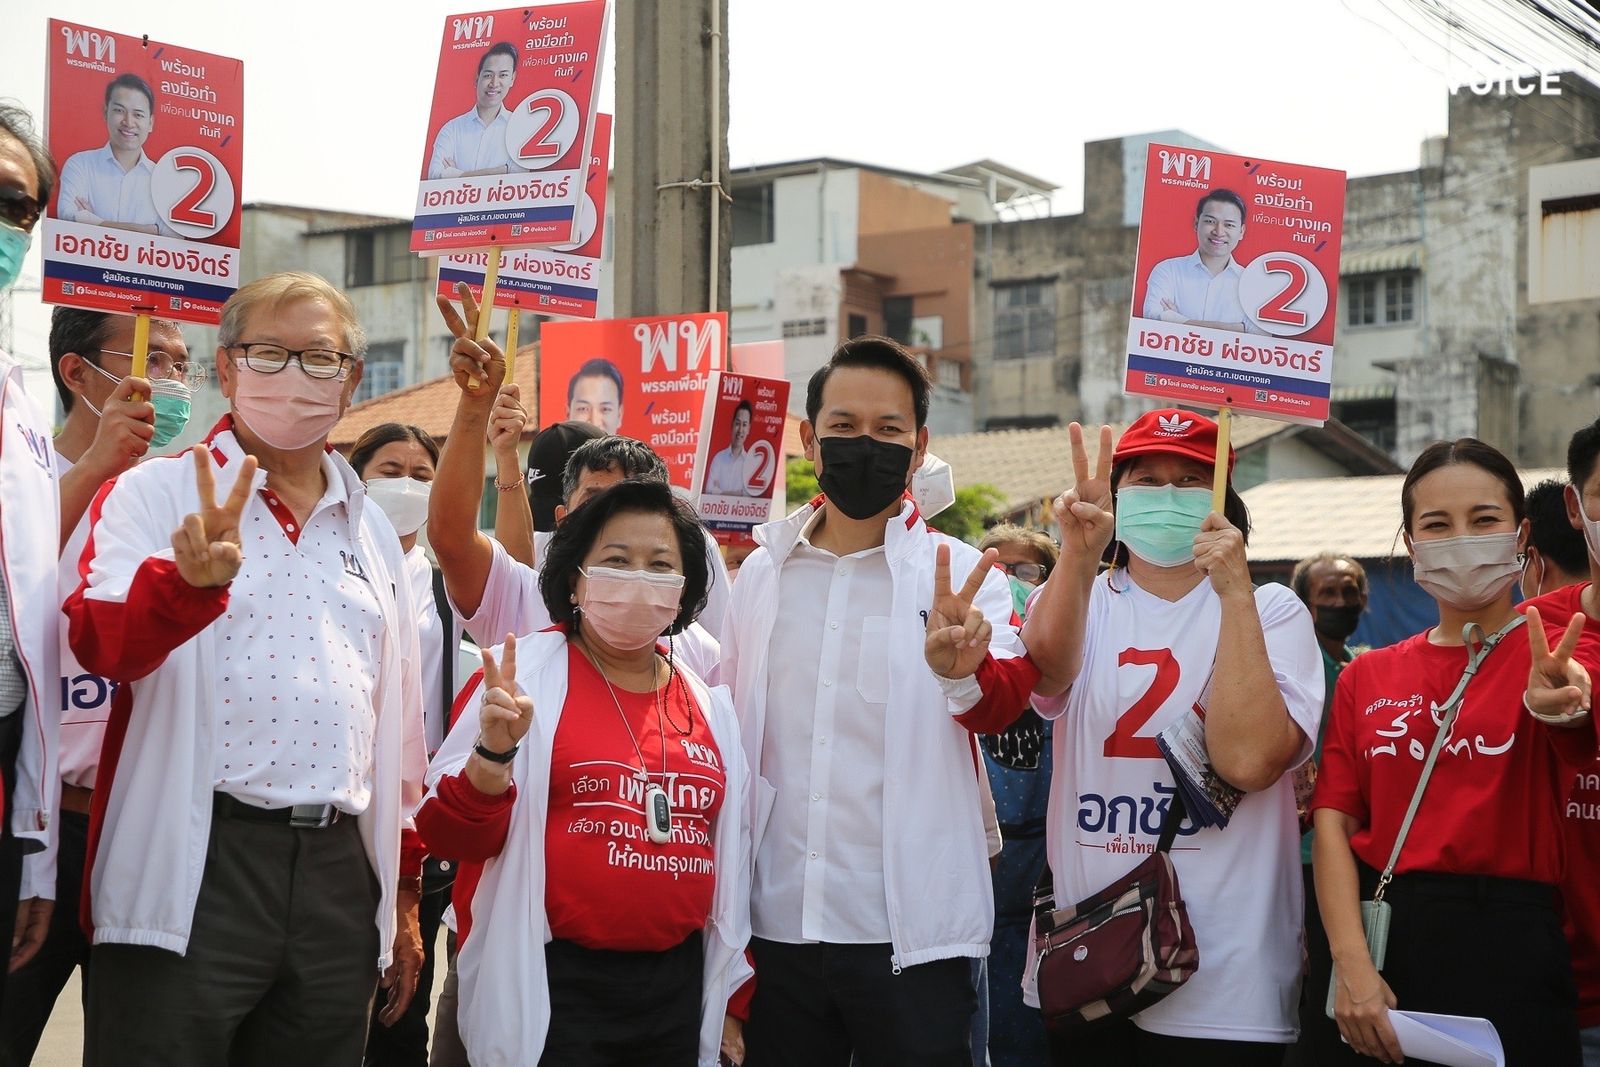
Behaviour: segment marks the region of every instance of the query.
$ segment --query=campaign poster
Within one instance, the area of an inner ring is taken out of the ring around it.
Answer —
[[[580,207],[579,241],[570,245],[502,252],[494,303],[497,307],[512,308],[539,313],[592,319],[596,316],[599,291],[604,269],[602,258],[611,115],[596,115],[595,137],[583,202]],[[439,293],[454,298],[458,282],[467,282],[475,298],[481,300],[487,257],[486,251],[448,254],[440,260]]]
[[[541,328],[538,425],[545,427],[564,420],[588,421],[609,433],[628,436],[649,444],[667,464],[673,485],[691,495],[695,488],[692,477],[699,440],[704,395],[710,375],[726,367],[728,330],[725,312],[612,320],[571,320],[546,322]]]
[[[1192,405],[1221,407],[1273,419],[1320,425],[1329,417],[1345,183],[1345,172],[1153,143],[1149,146],[1125,372],[1125,392]]]
[[[216,325],[223,304],[238,287],[241,214],[243,62],[194,49],[52,19],[47,28],[46,140],[61,169],[43,224],[43,298],[45,302],[111,312],[145,311],[163,318]]]
[[[783,442],[790,382],[784,380],[731,372],[716,374],[707,385],[701,421],[701,430],[693,482],[698,495],[697,508],[702,521],[722,544],[750,543],[754,527],[768,521],[783,485]]]
[[[429,256],[496,245],[507,248],[572,244],[578,237],[578,221],[592,145],[609,8],[607,0],[577,2],[447,16],[424,149],[410,250]]]

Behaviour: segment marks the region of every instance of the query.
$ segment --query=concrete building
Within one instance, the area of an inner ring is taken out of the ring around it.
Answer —
[[[1452,95],[1447,135],[1427,141],[1417,170],[1349,179],[1347,194],[1333,404],[1335,416],[1404,463],[1440,437],[1481,436],[1530,466],[1561,462],[1569,433],[1600,411],[1600,87],[1572,74],[1559,77],[1560,95]],[[1121,423],[1153,405],[1121,395],[1121,379],[1146,145],[1153,140],[1211,148],[1182,133],[1170,132],[1087,143],[1084,211],[1079,215],[977,225],[974,383],[976,424],[982,429],[1052,425],[1072,420]]]

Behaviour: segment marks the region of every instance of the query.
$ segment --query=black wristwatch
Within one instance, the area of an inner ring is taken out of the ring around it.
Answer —
[[[501,765],[508,764],[515,758],[520,746],[520,742],[514,745],[508,750],[504,752],[495,752],[483,746],[480,738],[474,745],[474,752],[483,759]]]

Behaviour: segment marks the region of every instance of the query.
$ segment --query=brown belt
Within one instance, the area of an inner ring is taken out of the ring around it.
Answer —
[[[84,816],[89,816],[92,793],[91,789],[69,784],[64,782],[61,788],[61,810]]]

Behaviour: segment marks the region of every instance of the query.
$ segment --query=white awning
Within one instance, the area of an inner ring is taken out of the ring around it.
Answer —
[[[1408,270],[1421,270],[1423,265],[1423,249],[1420,242],[1405,242],[1397,244],[1390,244],[1367,250],[1346,250],[1341,254],[1340,271],[1341,276],[1359,275]]]

